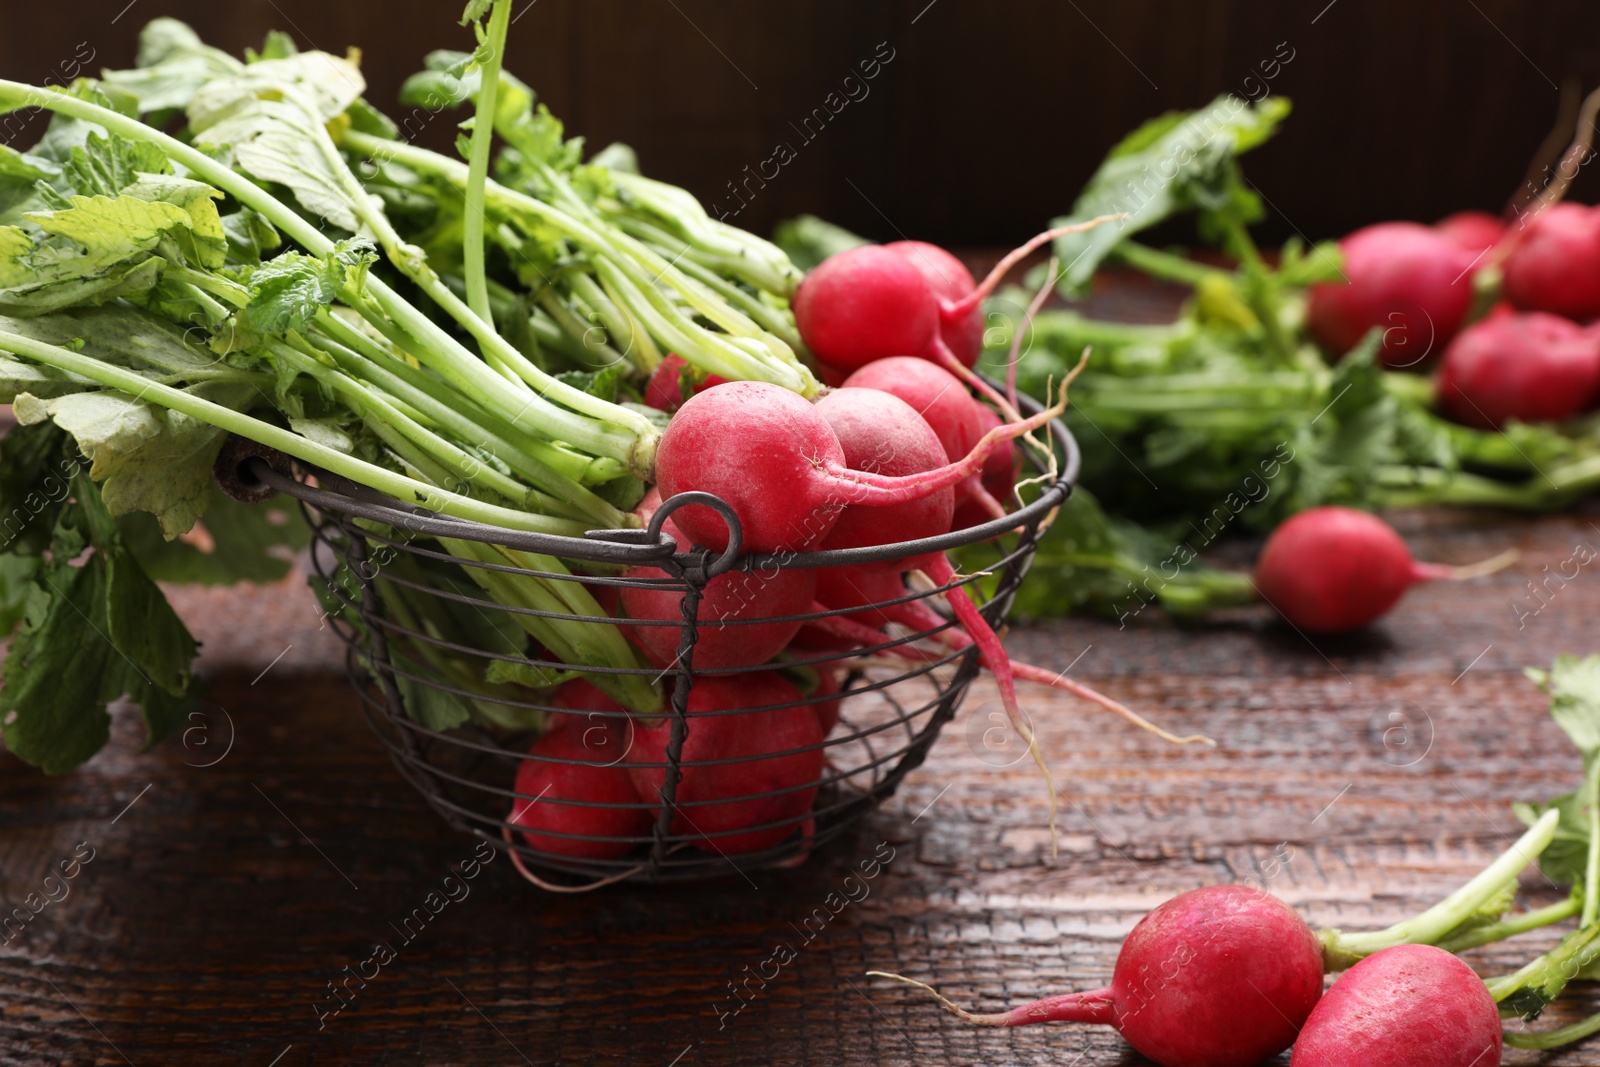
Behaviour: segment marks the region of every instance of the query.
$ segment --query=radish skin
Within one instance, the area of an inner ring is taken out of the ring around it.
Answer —
[[[1502,1028],[1498,1008],[1483,981],[1464,962],[1442,949],[1423,945],[1400,945],[1372,954],[1343,974],[1311,1012],[1294,1047],[1291,1067],[1499,1067],[1503,1051]]]

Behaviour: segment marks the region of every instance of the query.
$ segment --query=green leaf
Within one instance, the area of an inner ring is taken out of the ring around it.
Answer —
[[[233,262],[249,266],[259,265],[265,253],[275,250],[282,245],[282,239],[275,227],[264,217],[251,208],[243,208],[222,218],[221,222],[228,248],[228,255]]]
[[[14,412],[20,424],[27,427],[51,420],[76,440],[79,450],[91,462],[90,477],[98,482],[114,473],[130,455],[163,430],[160,419],[150,406],[119,393],[96,391],[70,394],[46,401],[24,393],[14,401]]]
[[[1145,124],[1113,149],[1076,201],[1070,216],[1052,220],[1055,227],[1100,216],[1127,212],[1131,218],[1056,239],[1056,255],[1068,266],[1059,285],[1064,295],[1081,295],[1102,260],[1116,243],[1183,210],[1238,202],[1235,194],[1241,189],[1233,159],[1269,138],[1290,109],[1286,99],[1271,96],[1252,105],[1225,93],[1199,112],[1166,114]]]
[[[127,261],[148,256],[170,231],[191,229],[190,214],[173,204],[151,202],[131,196],[72,196],[67,210],[29,213],[26,217],[48,237],[37,244],[19,227],[0,227],[0,289],[26,291],[57,282],[100,276]]]
[[[1556,659],[1550,672],[1530,669],[1525,673],[1550,695],[1552,716],[1573,741],[1588,764],[1600,756],[1600,655],[1592,655],[1582,658],[1563,654]]]
[[[79,568],[60,562],[43,571],[29,593],[22,630],[12,642],[3,669],[4,686],[0,690],[0,724],[7,749],[20,758],[52,774],[64,773],[92,758],[109,740],[109,716],[103,706],[121,693],[106,694],[110,648],[103,635],[106,571],[104,561],[96,556]]]
[[[0,637],[11,635],[22,622],[28,596],[41,563],[38,557],[11,553],[0,554]]]
[[[228,251],[228,237],[215,203],[225,195],[204,183],[168,175],[145,174],[123,190],[125,195],[155,203],[163,203],[182,209],[189,217],[188,233],[177,231],[175,235],[186,260],[190,265],[214,271],[224,266]]]
[[[618,400],[620,388],[627,379],[627,364],[615,363],[597,371],[568,371],[556,375],[557,379],[589,394],[613,402]]]
[[[49,419],[73,436],[81,453],[90,460],[90,478],[103,482],[104,503],[112,517],[145,510],[155,516],[168,539],[189,531],[207,508],[213,496],[211,469],[226,434],[222,430],[176,411],[149,405],[113,391],[73,393],[45,401],[25,393],[18,396],[13,408],[20,423],[28,426]],[[253,401],[254,389],[250,385],[230,384],[206,390],[208,400],[241,409]]]
[[[182,696],[188,689],[196,647],[193,639],[159,589],[144,572],[134,557],[126,551],[107,552],[108,566],[106,611],[107,636],[120,652],[138,666],[138,673],[148,684],[174,696]]]
[[[93,486],[80,476],[75,487],[76,502],[62,512],[55,531],[54,561],[39,570],[27,598],[23,628],[12,642],[3,670],[4,688],[0,690],[0,726],[8,749],[51,774],[64,773],[93,756],[109,738],[109,718],[104,705],[125,695],[140,705],[151,745],[180,725],[199,696],[192,672],[194,639],[126,548]],[[94,550],[77,560],[84,546]]]
[[[35,426],[16,426],[0,439],[0,550],[34,556],[42,554],[50,545],[57,519],[68,497],[73,480],[83,465],[64,432],[49,423]]]
[[[407,670],[428,678],[426,683],[409,677],[397,676],[396,683],[401,692],[407,714],[424,728],[441,732],[461,726],[470,720],[471,712],[465,700],[441,687],[449,684],[423,667],[408,663]]]
[[[214,368],[218,360],[204,349],[190,343],[185,329],[139,309],[124,305],[84,308],[24,318],[0,317],[0,330],[16,333],[50,344],[79,351],[100,361],[138,370],[150,370],[163,375],[182,375]],[[41,399],[46,394],[35,392]]]
[[[1531,826],[1550,809],[1561,812],[1555,838],[1539,858],[1540,871],[1548,878],[1559,885],[1581,886],[1585,880],[1589,834],[1582,798],[1574,791],[1548,801],[1533,803],[1515,802],[1511,807],[1521,821]]]
[[[485,671],[485,680],[492,684],[511,683],[534,689],[544,689],[556,687],[572,679],[582,677],[579,672],[565,671],[524,663],[501,660],[491,660]]]
[[[251,272],[249,279],[252,300],[240,313],[243,326],[262,334],[279,334],[290,330],[303,331],[321,309],[333,303],[347,285],[358,291],[364,282],[366,271],[377,257],[370,243],[358,238],[341,241],[332,255],[324,259],[293,251],[284,253]]]
[[[43,158],[19,152],[11,147],[0,145],[0,224],[13,225],[21,221],[26,212],[43,209],[45,205],[38,190],[39,183],[49,183],[59,177],[61,171],[57,165]]]
[[[148,112],[186,107],[200,86],[236,72],[244,65],[224,51],[204,44],[189,26],[173,18],[157,18],[148,23],[140,35],[136,69],[105,72],[104,80],[108,84],[137,98],[139,111]]]
[[[495,0],[468,0],[459,23],[464,26],[481,20],[488,15],[494,4]]]
[[[195,93],[188,105],[188,116],[198,144],[232,148],[237,167],[258,180],[285,185],[307,211],[351,232],[361,228],[353,196],[365,195],[330,141],[323,124],[342,114],[363,92],[366,86],[357,66],[349,60],[318,51],[254,63],[233,75],[210,82]]]
[[[138,68],[131,70],[107,70],[103,80],[137,100],[142,113],[186,107],[202,85],[234,73],[244,65],[219,48],[211,48],[191,29],[175,19],[161,18],[150,21],[139,36]]]
[[[167,540],[153,516],[141,511],[124,516],[118,522],[127,545],[153,581],[181,584],[227,585],[238,582],[269,583],[281,580],[289,571],[294,554],[308,544],[310,532],[298,510],[281,499],[258,505],[241,504],[221,494],[215,494],[199,525],[209,537]]]
[[[82,196],[116,197],[145,174],[154,175],[170,175],[171,166],[164,152],[152,142],[129,140],[116,133],[104,138],[97,133],[90,133],[84,145],[73,148],[69,159],[62,169],[61,179],[67,188]],[[160,199],[155,196],[142,199]]]
[[[256,63],[262,61],[289,58],[299,54],[299,49],[293,38],[280,30],[268,30],[260,52],[250,49],[246,50],[247,63]]]

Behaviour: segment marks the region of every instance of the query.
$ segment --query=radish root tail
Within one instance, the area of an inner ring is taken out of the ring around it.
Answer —
[[[1519,549],[1512,548],[1477,563],[1458,566],[1428,563],[1417,563],[1414,574],[1420,581],[1446,580],[1467,580],[1493,574],[1514,564],[1522,557]]]
[[[931,986],[895,973],[870,970],[865,973],[870,977],[882,977],[903,983],[920,989],[930,994],[946,1010],[966,1022],[984,1024],[981,1017],[975,1015],[944,996]]]

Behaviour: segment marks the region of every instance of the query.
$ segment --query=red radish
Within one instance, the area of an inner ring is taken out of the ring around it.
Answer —
[[[1401,945],[1379,951],[1357,963],[1333,985],[1311,1013],[1294,1045],[1291,1065],[1301,1067],[1500,1067],[1503,1048],[1502,1026],[1497,1005],[1482,980],[1459,958],[1441,949],[1422,945]]]
[[[822,728],[811,705],[791,706],[801,699],[799,691],[777,672],[765,671],[726,677],[696,676],[687,701],[687,732],[682,751],[682,777],[676,789],[672,834],[691,836],[707,850],[729,854],[751,852],[777,845],[794,833],[812,807],[824,761]],[[636,731],[628,770],[638,796],[659,806],[665,780],[666,751],[672,728]]]
[[[1600,391],[1600,336],[1565,319],[1540,312],[1492,316],[1466,329],[1448,348],[1436,382],[1439,404],[1458,422],[1485,428],[1498,428],[1511,419],[1527,422],[1560,422],[1590,408]]]
[[[1007,272],[1030,252],[1055,237],[1083,231],[1126,216],[1103,217],[1041,233],[1004,257],[981,283],[959,299],[946,298],[905,255],[881,246],[863,245],[838,252],[812,270],[797,289],[792,305],[802,339],[821,362],[837,370],[852,371],[881,358],[909,356],[931,359],[981,391],[1006,412],[1006,401],[983,383],[942,339],[946,326],[964,327]]]
[[[1022,467],[1022,456],[1014,444],[1009,442],[992,450],[979,477],[979,483],[987,499],[970,492],[958,503],[952,524],[952,529],[963,529],[978,525],[1001,516],[1014,499],[1014,492]],[[991,408],[977,404],[980,426],[984,433],[1003,423],[1000,418]],[[957,489],[972,487],[969,481]]]
[[[818,401],[815,408],[825,417],[841,445],[849,469],[893,476],[915,475],[944,466],[949,461],[944,447],[923,417],[897,396],[876,389],[847,386],[830,392]],[[847,506],[821,545],[824,550],[872,546],[938,535],[950,531],[954,508],[954,491],[947,488],[904,503],[887,506]]]
[[[906,257],[883,246],[863,245],[834,254],[806,275],[795,294],[793,309],[802,339],[822,363],[841,369],[853,369],[889,355],[919,355],[936,342],[940,330],[941,306],[922,272]]]
[[[979,413],[980,405],[972,398],[965,385],[951,373],[924,360],[901,356],[878,360],[856,371],[845,380],[846,387],[875,389],[896,396],[913,408],[932,428],[949,457],[956,459],[967,454],[984,434],[984,424]]]
[[[900,398],[917,411],[933,429],[950,460],[954,461],[968,454],[987,431],[1004,423],[971,397],[964,383],[944,369],[925,360],[901,356],[878,360],[858,370],[845,380],[845,387],[877,389]],[[957,507],[974,501],[982,508],[984,494],[981,472],[956,487]],[[991,460],[986,457],[984,471]]]
[[[806,612],[814,597],[815,573],[809,570],[775,568],[758,573],[735,570],[713,578],[704,589],[698,609],[694,666],[703,670],[763,664],[785,649],[802,625],[797,622],[762,623],[758,620]],[[630,586],[623,588],[622,605],[628,619],[681,622],[681,589]],[[665,667],[677,661],[681,626],[626,626],[628,635],[655,665]],[[667,573],[657,568],[637,567],[625,572],[628,578],[668,579]]]
[[[675,412],[684,401],[684,374],[691,364],[675,353],[668,353],[650,376],[643,397],[644,405],[669,413]],[[692,392],[698,392],[729,380],[715,374],[705,376],[704,381],[693,387]]]
[[[773,568],[759,572],[731,571],[711,579],[704,588],[697,612],[697,636],[693,664],[704,670],[763,664],[783,650],[801,627],[799,622],[759,623],[754,621],[806,612],[813,599],[817,572],[807,569]],[[622,589],[621,602],[624,613],[631,619],[682,623],[682,590],[630,584]],[[655,665],[664,667],[677,662],[682,625],[624,627],[629,637]],[[671,577],[664,569],[634,566],[625,573],[625,578],[669,581]],[[661,499],[654,488],[634,511],[643,523],[648,523]],[[692,547],[669,516],[663,524],[663,531],[684,549]]]
[[[904,257],[923,275],[932,291],[942,302],[957,303],[967,298],[977,286],[968,268],[957,258],[939,246],[920,241],[903,240],[886,244],[886,248]],[[940,335],[945,345],[956,358],[967,367],[975,366],[982,349],[983,321],[980,311],[976,307],[964,318],[940,321]]]
[[[1220,885],[1187,892],[1155,908],[1138,923],[1122,946],[1108,988],[1053,997],[1001,1013],[976,1015],[953,1004],[922,983],[910,982],[934,993],[944,1007],[966,1021],[987,1026],[1017,1026],[1056,1021],[1107,1025],[1116,1029],[1139,1052],[1164,1067],[1252,1067],[1288,1048],[1323,993],[1323,955],[1316,935],[1288,905],[1261,891],[1236,885]],[[869,974],[909,981],[900,976],[874,971]]]
[[[1320,284],[1310,288],[1307,325],[1322,344],[1338,355],[1350,351],[1373,327],[1383,330],[1382,362],[1391,367],[1413,366],[1449,343],[1464,323],[1473,302],[1472,271],[1476,254],[1435,230],[1415,223],[1391,221],[1355,231],[1339,243],[1344,257],[1343,272],[1349,283]]]
[[[1433,228],[1448,239],[1475,255],[1494,247],[1505,236],[1506,224],[1499,217],[1480,211],[1464,211],[1449,216],[1434,224]]]
[[[1388,612],[1412,584],[1442,579],[1463,579],[1493,572],[1515,560],[1513,551],[1469,567],[1454,567],[1415,561],[1397,531],[1376,516],[1345,507],[1327,506],[1306,510],[1282,523],[1270,536],[1257,563],[1253,579],[1260,594],[1294,626],[1308,633],[1341,633],[1365,626]]]
[[[618,765],[625,755],[630,724],[561,714],[550,731],[534,744],[517,771],[514,787],[517,796],[507,823],[520,829],[527,846],[552,855],[581,859],[612,859],[629,852],[648,835],[653,821],[649,809],[641,803],[628,772]],[[639,736],[653,732],[640,729]]]
[[[1600,317],[1600,208],[1569,203],[1556,203],[1538,214],[1515,239],[1515,243],[1503,264],[1505,296],[1520,309],[1552,313],[1581,321]]]
[[[961,460],[925,473],[896,477],[849,469],[837,437],[818,408],[788,390],[767,383],[739,381],[712,387],[686,401],[661,438],[656,459],[656,476],[663,498],[689,491],[711,492],[730,505],[741,521],[744,551],[760,553],[807,548],[820,542],[831,530],[845,504],[881,506],[901,504],[936,493],[979,472],[991,446],[1041,427],[1064,410],[1065,394],[1057,405],[1023,422],[1006,424],[984,439]],[[719,550],[727,545],[727,528],[721,517],[707,506],[691,505],[673,513],[678,527],[694,542]]]

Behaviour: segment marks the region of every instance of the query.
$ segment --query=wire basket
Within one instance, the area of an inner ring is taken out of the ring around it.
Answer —
[[[218,459],[218,480],[232,497],[258,502],[280,492],[298,500],[313,532],[313,566],[332,628],[347,645],[347,668],[367,718],[401,773],[452,826],[507,851],[529,879],[549,889],[574,891],[625,880],[653,882],[697,880],[796,864],[892,795],[954,715],[980,665],[974,648],[929,650],[924,642],[956,624],[896,633],[861,649],[791,648],[781,668],[800,678],[824,669],[835,673],[837,693],[824,685],[795,699],[703,714],[756,714],[841,700],[838,722],[821,742],[754,757],[768,760],[821,750],[822,770],[816,782],[716,800],[767,804],[794,793],[772,819],[734,832],[696,831],[696,802],[677,795],[685,771],[734,759],[684,759],[684,746],[701,716],[688,707],[696,679],[770,671],[773,665],[696,670],[693,651],[708,627],[805,622],[939,598],[950,586],[913,590],[876,604],[759,620],[701,619],[699,609],[707,583],[724,574],[769,575],[782,570],[883,563],[985,542],[995,547],[983,586],[968,586],[988,622],[998,630],[1031,562],[1042,525],[1070,493],[1080,465],[1077,445],[1062,423],[1050,425],[1063,459],[1029,504],[1001,519],[934,537],[889,545],[773,556],[741,553],[739,521],[725,502],[694,492],[665,500],[647,529],[595,531],[583,539],[513,531],[421,510],[236,438]],[[679,628],[678,657],[668,668],[584,667],[584,674],[643,675],[669,685],[664,725],[645,727],[623,712],[589,711],[590,719],[626,719],[618,768],[659,773],[659,800],[644,797],[612,803],[536,797],[514,789],[519,767],[527,761],[579,762],[529,753],[541,717],[574,713],[525,687],[485,702],[480,687],[458,684],[435,667],[441,656],[519,677],[571,669],[536,647],[513,652],[466,642],[419,622],[401,606],[405,597],[433,597],[447,611],[464,612],[518,633],[516,613],[594,624],[613,619],[504,605],[486,596],[467,568],[476,567],[510,579],[580,583],[600,598],[631,585],[681,594],[682,622],[627,623]],[[577,856],[585,834],[539,831],[546,848],[535,847],[511,818],[537,803],[636,808],[650,815],[625,856]],[[690,503],[721,512],[731,533],[723,553],[678,545],[662,528],[671,511]],[[444,550],[450,542],[473,542],[555,557],[587,569],[581,574],[464,560]],[[648,728],[670,731],[659,760],[637,759],[631,732]],[[468,700],[488,714],[445,729],[431,708]],[[659,568],[665,577],[643,578],[615,572],[632,567]],[[951,586],[973,583],[976,576],[962,575]]]

